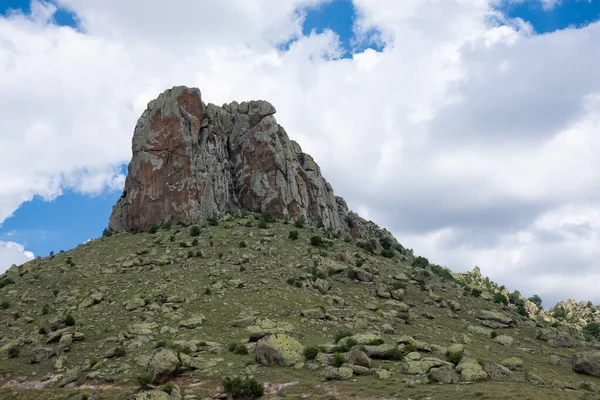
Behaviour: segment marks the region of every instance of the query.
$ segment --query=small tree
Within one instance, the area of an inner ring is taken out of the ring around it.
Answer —
[[[412,264],[412,267],[426,268],[429,264],[429,262],[427,258],[421,256],[417,256],[419,257],[415,258]]]
[[[294,240],[294,241],[298,239],[299,235],[298,231],[293,230],[295,231],[289,231],[289,239]]]
[[[223,386],[226,393],[230,395],[232,399],[245,399],[250,400],[262,397],[264,394],[264,386],[254,379],[246,378],[243,379],[238,377],[234,378],[226,377],[223,381]]]
[[[542,301],[541,297],[536,294],[533,295],[533,296],[528,299],[530,301],[535,304],[538,308],[542,309]]]
[[[322,246],[324,245],[324,241],[321,236],[316,235],[311,237],[310,242],[312,246]]]
[[[201,231],[199,227],[195,225],[191,227],[189,232],[191,237],[196,237],[200,235]]]
[[[72,315],[68,315],[64,318],[63,322],[64,322],[66,326],[74,326],[75,324],[75,320],[73,316]]]
[[[583,329],[583,333],[587,336],[588,335],[593,338],[595,339],[599,339],[600,337],[600,323],[595,322],[591,322],[586,325]]]
[[[494,298],[493,299],[494,303],[508,305],[509,302],[508,301],[507,297],[501,293],[500,294],[499,292],[494,294]]]

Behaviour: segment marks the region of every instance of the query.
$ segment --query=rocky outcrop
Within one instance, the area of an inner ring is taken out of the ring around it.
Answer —
[[[274,120],[275,108],[266,101],[235,102],[221,106],[203,103],[200,90],[180,86],[167,90],[149,104],[136,124],[132,146],[133,156],[130,163],[122,197],[114,207],[110,220],[109,229],[115,232],[143,230],[172,221],[191,223],[214,217],[220,217],[232,209],[241,208],[259,212],[267,212],[276,217],[294,219],[303,217],[321,223],[324,227],[342,231],[356,237],[366,237],[373,226],[349,211],[344,199],[335,196],[332,187],[322,176],[320,169],[311,156],[303,152],[299,144],[289,139],[285,129]]]

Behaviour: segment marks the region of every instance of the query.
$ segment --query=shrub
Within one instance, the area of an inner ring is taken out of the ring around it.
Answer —
[[[75,320],[73,316],[69,314],[63,319],[63,323],[67,326],[74,326],[75,324]]]
[[[301,216],[300,219],[299,219],[294,222],[294,226],[297,228],[301,229],[304,228],[305,223],[305,219],[304,216]]]
[[[447,281],[455,281],[455,279],[450,270],[441,266],[434,264],[429,264],[431,271],[436,275]]]
[[[180,247],[185,248],[191,247],[187,244],[188,243],[182,241],[182,242],[179,243]]]
[[[289,239],[294,240],[294,241],[298,239],[299,235],[298,231],[290,231],[289,234]]]
[[[206,288],[204,293],[206,294],[204,295],[211,295],[212,293],[211,289],[210,288]]]
[[[266,221],[262,220],[261,220],[258,225],[259,228],[262,229],[267,229],[268,227],[268,223]]]
[[[600,323],[595,322],[591,322],[586,325],[583,329],[583,333],[590,336],[595,339],[596,339],[600,338]]]
[[[38,332],[39,334],[44,335],[46,334],[46,330],[44,326],[43,326],[39,328]]]
[[[156,225],[154,225],[150,228],[149,233],[151,234],[155,234],[159,229],[160,228]]]
[[[296,282],[296,279],[291,277],[287,279],[286,282],[289,285],[294,286]]]
[[[319,247],[324,245],[324,241],[321,236],[315,235],[310,238],[310,243],[312,246],[316,246]]]
[[[508,305],[508,298],[504,295],[501,293],[495,293],[493,299],[494,303]]]
[[[472,288],[471,291],[471,295],[474,297],[480,297],[482,293],[482,291],[480,289],[476,288]]]
[[[522,316],[527,317],[529,316],[529,313],[523,304],[518,304],[517,307],[517,313]]]
[[[10,347],[9,347],[7,352],[9,358],[16,358],[18,357],[20,352],[18,347],[16,346],[12,346]]]
[[[196,238],[194,238],[191,244],[193,246],[197,246],[199,243],[198,239]]]
[[[169,382],[163,386],[162,391],[170,395],[172,393],[175,388],[175,385],[171,382]]]
[[[555,318],[559,318],[563,319],[566,318],[566,313],[565,309],[561,306],[559,306],[555,308],[553,312],[553,317]]]
[[[381,252],[381,256],[385,257],[386,258],[394,258],[395,254],[394,254],[393,250],[387,249],[383,249]]]
[[[267,223],[271,223],[275,222],[275,218],[269,213],[268,212],[264,212],[262,213],[261,214],[261,220]]]
[[[222,259],[224,255],[224,254],[223,252],[219,252],[217,255],[219,259]]]
[[[151,383],[152,381],[152,377],[149,373],[145,373],[136,377],[136,380],[142,389],[147,389]]]
[[[247,247],[247,243],[244,241],[240,241],[238,245],[239,245],[240,248],[245,248]]]
[[[48,304],[44,304],[44,305],[41,312],[42,315],[45,315],[49,313],[50,308]]]
[[[194,256],[194,255],[193,251],[189,250],[191,251],[188,251],[187,256],[189,258],[193,258]]]
[[[449,362],[455,365],[455,366],[459,364],[463,357],[463,354],[461,353],[455,353],[448,355],[447,360]]]
[[[364,264],[364,260],[359,258],[357,258],[355,263],[358,268],[362,267]]]
[[[338,368],[342,366],[345,363],[346,359],[344,355],[345,354],[339,353],[341,352],[336,352],[333,356],[333,365]]]
[[[373,238],[368,241],[359,242],[358,241],[357,246],[372,254],[374,254],[374,252],[376,248],[376,242]]]
[[[10,303],[7,301],[2,301],[2,303],[0,303],[0,308],[4,309],[8,309],[10,307]]]
[[[346,273],[348,278],[352,280],[355,280],[357,277],[357,272],[352,269],[347,269],[347,273]]]
[[[376,339],[375,339],[365,344],[372,346],[376,346],[379,345],[384,344],[384,340],[380,338]]]
[[[404,355],[408,353],[406,350],[404,352],[400,350],[400,349],[396,347],[386,353],[384,359],[390,360],[401,361],[404,357]]]
[[[530,296],[528,300],[535,304],[538,308],[542,309],[542,301],[541,297],[536,294],[534,294],[531,298]]]
[[[263,385],[254,379],[246,378],[243,379],[238,377],[233,378],[227,377],[222,382],[225,392],[233,399],[239,399],[250,400],[262,397],[264,394],[264,389]]]
[[[110,237],[112,234],[112,232],[107,228],[105,228],[102,233],[102,237]]]
[[[208,225],[213,226],[217,226],[218,224],[218,220],[215,218],[214,218],[210,217],[212,218],[207,218],[207,221]]]
[[[420,256],[419,256],[415,258],[412,263],[412,267],[426,268],[429,264],[429,262],[427,258]]]
[[[520,292],[517,290],[513,291],[515,292],[509,294],[508,299],[511,304],[518,305],[521,301],[522,303]]]
[[[233,342],[229,344],[228,348],[229,352],[240,355],[244,355],[248,354],[248,350],[246,346],[240,343]]]
[[[493,339],[497,337],[498,335],[499,334],[495,331],[491,331],[490,336]]]
[[[317,356],[319,352],[319,349],[316,347],[312,346],[310,347],[306,347],[304,351],[304,357],[308,360],[314,360]]]
[[[353,336],[353,334],[351,331],[347,330],[342,330],[335,333],[334,339],[335,343],[337,343],[342,339],[348,337]]]
[[[117,346],[115,349],[114,353],[113,353],[115,357],[121,357],[125,355],[126,355],[126,351],[124,347],[122,346]]]
[[[392,246],[392,242],[390,238],[386,237],[383,237],[379,239],[379,242],[383,249],[390,250],[391,250]]]

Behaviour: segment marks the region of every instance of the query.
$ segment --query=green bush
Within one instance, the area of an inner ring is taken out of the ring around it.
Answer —
[[[345,362],[346,360],[345,355],[339,352],[337,352],[333,355],[333,359],[332,361],[334,366],[338,368],[342,366]]]
[[[474,297],[480,297],[483,291],[477,288],[472,288],[471,291],[471,295]]]
[[[234,342],[233,342],[229,344],[228,348],[229,352],[240,355],[244,355],[248,354],[248,350],[246,346],[240,343]]]
[[[212,226],[216,226],[218,225],[218,221],[217,218],[216,218],[210,217],[212,218],[207,218],[207,221],[208,225]]]
[[[269,213],[267,212],[263,212],[260,217],[262,221],[266,222],[267,223],[272,223],[276,222],[275,218]]]
[[[525,307],[524,304],[518,304],[517,307],[517,313],[522,316],[527,317],[529,316],[529,313]]]
[[[122,346],[118,346],[115,348],[114,355],[116,357],[122,357],[126,355],[126,351],[124,347]]]
[[[355,263],[358,268],[362,267],[364,264],[364,260],[360,258],[356,259]]]
[[[289,231],[289,239],[294,240],[294,241],[298,239],[299,235],[298,231],[293,230],[295,231]]]
[[[368,241],[359,242],[358,241],[357,246],[370,253],[373,254],[377,246],[375,239],[371,239]]]
[[[438,276],[445,280],[450,281],[455,281],[455,279],[450,270],[441,266],[434,264],[429,264],[429,266],[432,272],[433,273]]]
[[[429,262],[427,258],[420,256],[419,256],[415,258],[412,263],[412,267],[426,268],[429,264]]]
[[[507,297],[501,293],[495,293],[493,299],[494,303],[508,305],[509,302]]]
[[[10,346],[7,351],[9,359],[10,358],[16,358],[19,356],[20,352],[18,347],[16,346]]]
[[[175,384],[174,386],[173,382],[169,382],[163,386],[162,391],[170,395],[173,391],[175,388]]]
[[[391,250],[392,248],[392,242],[390,238],[386,237],[383,237],[379,239],[380,244],[384,250]]]
[[[394,258],[395,256],[394,251],[389,249],[383,249],[381,252],[381,256],[385,257],[386,258]]]
[[[555,308],[553,312],[553,316],[554,318],[558,318],[565,319],[566,317],[566,313],[565,309],[561,306],[559,306]]]
[[[2,301],[0,304],[0,308],[4,309],[8,309],[10,307],[10,303],[7,301]]]
[[[63,323],[67,326],[74,326],[75,324],[75,320],[73,316],[69,314],[63,319]]]
[[[355,270],[349,268],[346,273],[347,277],[352,280],[355,280],[357,278],[357,274]]]
[[[112,232],[107,228],[105,228],[102,233],[102,237],[108,237],[112,236]]]
[[[268,223],[266,221],[262,220],[261,220],[258,225],[259,228],[262,229],[267,229],[268,227]]]
[[[227,377],[222,382],[225,392],[233,399],[237,399],[250,400],[262,397],[264,394],[264,386],[254,379],[246,378],[243,379],[238,377],[233,378]]]
[[[379,345],[384,344],[384,340],[380,338],[372,340],[365,344],[372,346],[376,346]]]
[[[206,294],[204,295],[211,295],[212,293],[211,289],[210,288],[206,288],[204,293]]]
[[[595,339],[599,339],[600,337],[600,323],[595,322],[591,322],[586,325],[583,329],[583,331],[584,335],[588,335],[593,338]]]
[[[305,228],[304,227],[305,223],[305,219],[304,216],[301,216],[300,219],[299,219],[294,222],[294,226],[299,229]]]
[[[247,243],[244,241],[240,241],[238,245],[239,245],[240,248],[245,248],[247,247]]]
[[[315,235],[310,238],[310,244],[313,246],[315,246],[319,247],[324,246],[324,241],[321,236]]]
[[[490,336],[493,339],[497,337],[498,335],[499,334],[495,331],[491,331]]]
[[[39,328],[38,333],[42,335],[45,335],[46,333],[46,328],[43,326]]]
[[[319,352],[319,350],[317,347],[311,346],[310,347],[306,347],[303,354],[304,354],[304,357],[308,360],[314,360],[317,356]]]
[[[449,362],[455,365],[455,366],[459,364],[463,357],[463,354],[461,353],[455,353],[448,355],[447,360]]]
[[[152,382],[152,376],[148,373],[144,373],[144,374],[137,376],[136,379],[137,382],[142,389],[147,389]]]
[[[528,300],[535,304],[538,308],[542,309],[542,301],[541,297],[536,294],[532,295],[534,296],[528,298]]]
[[[47,315],[49,313],[50,309],[49,305],[48,304],[44,304],[44,305],[41,312],[42,315]]]
[[[159,228],[159,226],[155,225],[154,225],[150,228],[149,232],[150,234],[154,234],[158,232]]]
[[[336,344],[342,339],[348,337],[353,336],[353,334],[351,331],[347,330],[342,330],[337,332],[336,332],[334,337],[334,341]]]
[[[405,354],[407,354],[406,349],[404,352],[398,348],[396,347],[386,353],[384,359],[397,361],[401,361],[404,357]]]

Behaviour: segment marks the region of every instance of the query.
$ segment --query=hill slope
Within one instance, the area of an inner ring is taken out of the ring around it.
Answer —
[[[472,291],[473,279],[453,275],[436,266],[416,263],[411,256],[393,249],[382,230],[381,241],[361,242],[314,225],[272,220],[267,216],[237,210],[217,222],[213,220],[189,227],[171,226],[149,232],[121,233],[94,240],[69,251],[12,268],[0,280],[0,387],[0,397],[15,399],[61,399],[84,393],[92,398],[120,399],[138,392],[139,386],[153,379],[157,386],[173,380],[189,398],[206,398],[222,393],[221,378],[247,375],[266,385],[267,396],[284,396],[288,398],[396,398],[400,399],[513,398],[596,398],[596,378],[573,372],[572,355],[590,349],[579,333],[565,325],[555,329],[518,314],[514,306],[493,303],[490,290]],[[166,398],[176,398],[181,392],[174,390]]]

